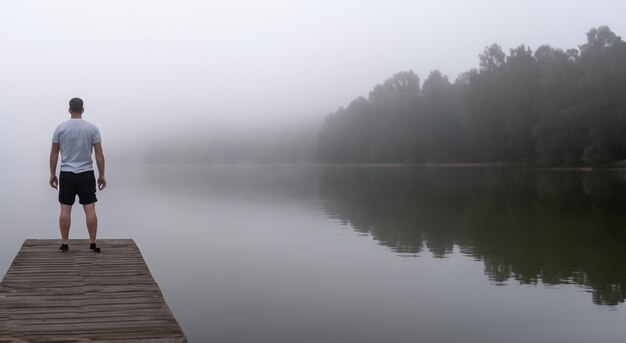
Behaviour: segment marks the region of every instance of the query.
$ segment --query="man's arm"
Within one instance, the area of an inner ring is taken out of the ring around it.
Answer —
[[[58,179],[56,175],[56,170],[60,148],[60,144],[58,143],[52,143],[49,162],[50,166],[50,177],[49,182],[50,186],[56,189],[57,189],[58,183]]]
[[[105,160],[103,151],[101,143],[97,143],[93,145],[94,149],[96,162],[99,173],[99,176],[97,181],[99,190],[103,190],[106,186],[105,169]]]

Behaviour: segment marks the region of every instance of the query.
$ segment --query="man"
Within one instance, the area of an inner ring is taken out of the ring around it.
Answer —
[[[99,174],[97,181],[98,189],[103,190],[106,186],[104,153],[102,149],[100,132],[96,126],[82,119],[82,115],[84,111],[83,102],[80,98],[72,98],[69,103],[69,112],[72,118],[58,125],[53,135],[50,156],[50,175],[49,184],[55,189],[59,188],[59,200],[61,208],[59,223],[62,241],[59,251],[66,253],[69,249],[69,233],[71,222],[71,211],[77,194],[85,212],[90,244],[90,251],[100,253],[100,248],[96,247],[97,217],[95,209],[96,195],[96,182],[93,168],[92,151],[94,151]],[[60,151],[61,157],[61,165],[59,179],[55,174]]]

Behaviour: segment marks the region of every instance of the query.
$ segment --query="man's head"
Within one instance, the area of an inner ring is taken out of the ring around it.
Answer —
[[[82,114],[84,110],[83,105],[83,100],[79,98],[75,97],[76,98],[72,98],[69,102],[69,113],[74,114],[78,115]]]

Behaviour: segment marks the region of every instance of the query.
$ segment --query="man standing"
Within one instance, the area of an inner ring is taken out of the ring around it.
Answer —
[[[77,194],[85,212],[90,242],[90,251],[98,253],[101,249],[96,247],[97,217],[95,209],[96,195],[96,182],[93,168],[92,151],[94,151],[99,174],[97,181],[98,189],[103,190],[106,186],[104,153],[102,149],[100,132],[96,126],[82,119],[82,115],[84,111],[83,102],[80,98],[72,98],[69,103],[69,112],[72,118],[58,125],[53,135],[50,156],[50,176],[49,183],[55,190],[59,186],[59,200],[61,208],[59,223],[62,241],[59,251],[64,252],[69,251],[69,233],[71,222],[71,211]],[[55,174],[60,151],[61,157],[61,165],[59,179]]]

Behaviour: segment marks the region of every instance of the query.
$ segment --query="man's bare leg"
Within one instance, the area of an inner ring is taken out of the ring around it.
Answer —
[[[83,205],[86,217],[86,223],[88,230],[89,235],[90,243],[96,243],[97,227],[97,217],[95,207],[95,203],[90,203],[92,204]]]
[[[62,244],[69,244],[69,234],[71,223],[71,213],[72,207],[71,205],[61,204],[61,210],[59,220],[59,224],[62,240]]]

